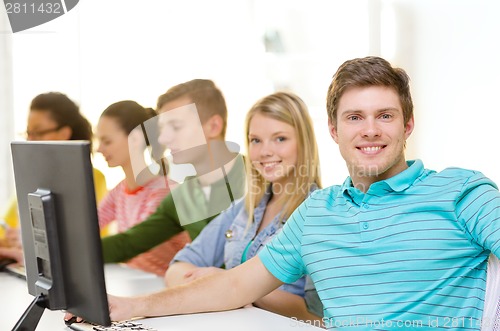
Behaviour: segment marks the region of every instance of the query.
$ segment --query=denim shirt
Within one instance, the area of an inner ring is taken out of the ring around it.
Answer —
[[[272,221],[263,229],[257,235],[256,233],[262,221],[266,206],[271,196],[270,187],[265,194],[254,211],[254,221],[247,230],[248,213],[246,212],[244,199],[239,200],[209,223],[192,243],[188,244],[180,251],[176,254],[171,263],[179,261],[190,263],[199,267],[211,267],[209,266],[222,267],[224,264],[226,269],[234,268],[242,263],[242,257],[246,247],[250,243],[245,260],[249,260],[253,257],[282,229],[284,222],[280,220],[280,214],[276,215]],[[282,285],[279,289],[304,297],[305,276],[293,283]]]

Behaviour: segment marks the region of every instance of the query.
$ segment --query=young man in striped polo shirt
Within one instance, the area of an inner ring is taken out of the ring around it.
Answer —
[[[134,299],[110,297],[112,319],[119,320],[137,316],[154,316],[230,309],[240,307],[265,295],[285,282],[292,282],[305,274],[310,274],[324,307],[324,323],[326,327],[350,330],[452,329],[457,330],[480,330],[482,322],[489,322],[483,312],[487,260],[490,253],[500,256],[500,194],[495,184],[478,172],[451,167],[439,173],[425,169],[421,160],[405,161],[405,143],[414,128],[413,109],[408,76],[402,69],[394,68],[385,60],[375,56],[347,61],[338,69],[329,88],[327,103],[330,132],[347,164],[350,176],[343,184],[316,191],[292,214],[280,234],[256,257],[225,273],[205,278],[181,288],[173,288],[154,294]]]

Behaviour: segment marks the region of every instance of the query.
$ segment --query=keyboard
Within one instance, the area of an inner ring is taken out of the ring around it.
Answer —
[[[105,327],[86,322],[76,323],[69,324],[69,328],[76,331],[130,331],[134,330],[135,331],[158,331],[158,330],[146,326],[140,323],[132,321],[126,321],[122,322],[113,322],[111,326]]]
[[[12,264],[7,266],[6,266],[4,270],[5,272],[21,279],[26,280],[26,272],[25,267],[17,264]]]

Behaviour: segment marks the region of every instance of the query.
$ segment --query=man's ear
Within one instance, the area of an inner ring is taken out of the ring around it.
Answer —
[[[216,115],[211,116],[203,125],[204,130],[206,138],[208,139],[212,139],[220,137],[222,137],[222,133],[224,128],[224,122],[221,116],[216,114]]]
[[[408,139],[412,132],[413,132],[414,126],[414,119],[413,114],[412,116],[408,121],[405,126],[405,139]]]
[[[338,144],[338,135],[336,125],[332,123],[332,122],[329,118],[328,123],[328,125],[330,134],[334,141]]]

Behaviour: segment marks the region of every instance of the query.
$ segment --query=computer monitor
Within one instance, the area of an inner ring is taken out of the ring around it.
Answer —
[[[34,330],[45,309],[56,310],[66,310],[91,322],[105,326],[111,325],[106,292],[102,252],[98,222],[89,143],[85,141],[40,141],[36,142],[12,142],[11,146],[26,270],[28,292],[36,297],[16,325],[13,330]]]

